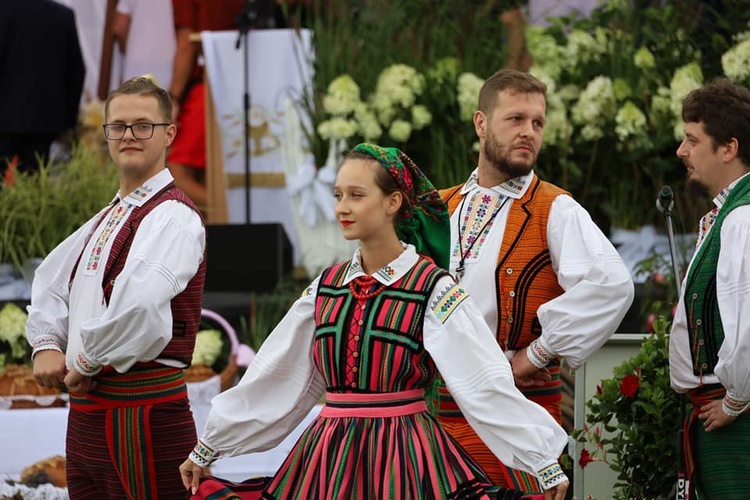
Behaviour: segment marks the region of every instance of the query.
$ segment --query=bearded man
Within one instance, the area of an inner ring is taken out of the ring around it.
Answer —
[[[504,68],[489,77],[482,87],[473,121],[480,145],[478,166],[464,183],[441,191],[451,213],[451,253],[450,270],[461,286],[471,294],[511,363],[516,383],[527,398],[545,407],[558,422],[562,423],[560,365],[562,358],[571,370],[577,369],[615,332],[633,301],[634,289],[632,278],[616,249],[592,220],[588,212],[564,190],[539,178],[534,171],[543,138],[546,109],[546,84],[527,73]],[[458,409],[450,394],[456,387],[441,388],[439,420],[446,428],[486,471],[494,483],[541,495],[542,489],[535,478],[500,462],[481,441]]]

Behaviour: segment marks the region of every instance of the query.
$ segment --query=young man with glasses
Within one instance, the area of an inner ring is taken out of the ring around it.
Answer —
[[[190,199],[176,187],[166,164],[166,153],[176,134],[170,96],[147,77],[136,77],[121,84],[106,100],[104,131],[111,156],[119,171],[120,188],[114,200],[51,252],[35,273],[26,335],[33,348],[34,375],[39,384],[46,387],[67,387],[70,394],[70,410],[66,440],[66,471],[70,499],[134,499],[183,498],[184,492],[177,469],[197,439],[182,370],[190,364],[200,319],[205,273],[205,230],[202,216]]]

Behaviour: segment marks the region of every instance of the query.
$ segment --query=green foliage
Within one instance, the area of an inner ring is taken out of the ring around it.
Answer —
[[[322,165],[327,157],[328,141],[317,134],[317,125],[327,119],[323,110],[323,98],[330,83],[340,75],[349,74],[359,85],[362,95],[367,96],[373,94],[381,70],[396,63],[408,65],[427,77],[423,98],[433,117],[432,124],[414,133],[405,144],[382,136],[381,145],[400,147],[415,160],[437,186],[445,187],[463,180],[476,165],[476,152],[471,148],[476,139],[471,123],[460,119],[456,96],[456,78],[460,72],[470,72],[485,78],[503,65],[505,59],[502,26],[499,19],[502,6],[495,2],[477,1],[468,9],[464,0],[446,0],[438,2],[425,2],[420,0],[353,2],[346,0],[332,0],[314,14],[310,23],[316,55],[313,90],[303,98],[303,106],[311,122],[307,135],[318,165]],[[455,60],[457,72],[444,81],[437,81],[429,75],[447,58]]]
[[[587,409],[586,428],[576,430],[570,435],[579,442],[592,445],[596,450],[590,454],[594,460],[604,461],[618,476],[613,497],[619,499],[645,499],[673,497],[679,461],[678,436],[682,421],[682,399],[670,386],[669,374],[668,351],[670,321],[664,317],[658,317],[654,327],[655,333],[645,339],[637,355],[614,368],[612,377],[602,381],[595,394],[586,404]],[[623,380],[629,376],[631,384],[637,376],[637,390],[632,397],[627,395],[627,382],[623,386]]]
[[[684,169],[674,154],[681,137],[680,109],[682,96],[708,79],[722,74],[722,55],[736,43],[734,36],[748,27],[748,12],[741,2],[722,0],[710,3],[688,0],[669,2],[630,2],[616,0],[601,3],[588,19],[558,18],[550,28],[527,28],[526,41],[534,63],[530,71],[549,84],[547,127],[537,170],[542,177],[568,189],[607,233],[611,225],[631,230],[658,220],[654,198],[662,185],[671,185],[675,193],[676,233],[690,232],[696,220],[710,208],[707,200],[690,199],[683,188]],[[484,79],[505,65],[505,42],[500,14],[510,3],[476,0],[469,9],[462,0],[427,2],[421,0],[375,1],[330,0],[310,18],[316,55],[314,83],[303,103],[311,122],[306,133],[319,166],[326,160],[329,141],[318,134],[317,125],[327,119],[322,102],[330,83],[343,74],[355,80],[364,99],[374,93],[381,71],[397,63],[411,67],[427,79],[419,100],[432,114],[432,123],[399,142],[386,133],[377,141],[384,145],[400,147],[416,161],[439,188],[463,181],[476,164],[476,138],[472,123],[462,116],[456,100],[456,77],[467,72]],[[455,61],[454,73],[448,75],[438,70],[448,61]]]
[[[300,297],[308,282],[301,282],[290,275],[280,281],[271,293],[252,293],[250,300],[250,323],[244,326],[238,334],[239,341],[245,343],[257,351],[263,342],[288,311],[293,302]]]
[[[0,186],[0,220],[4,221],[0,227],[0,262],[10,262],[20,271],[24,270],[24,265],[29,259],[45,257],[50,251],[94,215],[112,199],[118,188],[118,178],[116,168],[111,162],[103,161],[98,153],[78,144],[73,148],[70,160],[64,163],[42,165],[37,174],[18,173],[13,184]]]

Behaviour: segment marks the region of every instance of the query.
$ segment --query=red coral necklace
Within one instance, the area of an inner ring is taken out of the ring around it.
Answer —
[[[368,300],[380,294],[387,286],[381,283],[371,276],[367,275],[365,276],[361,276],[356,278],[349,283],[349,287],[352,294],[357,300]],[[378,286],[368,292],[363,293],[361,290],[370,290],[376,283]]]

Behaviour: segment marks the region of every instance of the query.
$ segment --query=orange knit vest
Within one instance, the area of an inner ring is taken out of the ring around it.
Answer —
[[[496,327],[498,341],[504,350],[525,348],[535,339],[541,335],[541,326],[537,317],[537,310],[544,303],[555,298],[563,293],[551,264],[547,242],[547,224],[552,201],[559,195],[567,192],[549,183],[542,181],[534,174],[530,186],[521,198],[513,201],[504,232],[496,270],[496,281],[498,321]],[[533,475],[508,467],[500,462],[479,438],[460,412],[455,402],[445,388],[441,388],[438,420],[484,470],[493,483],[505,487],[511,487],[527,492],[541,492],[540,487]],[[542,387],[522,391],[527,398],[543,406],[555,419],[558,423],[562,423],[561,402],[561,382],[559,376],[559,360],[554,360],[547,366],[553,379]],[[452,215],[463,198],[460,193],[461,185],[439,191]]]
[[[541,335],[541,328],[536,314],[539,307],[563,293],[551,264],[547,240],[547,225],[551,204],[559,194],[569,194],[560,188],[540,179],[534,174],[531,184],[523,196],[512,203],[506,225],[496,268],[497,309],[498,313],[496,328],[498,341],[504,350],[524,348]],[[460,185],[439,191],[445,200],[452,215],[462,199]]]

